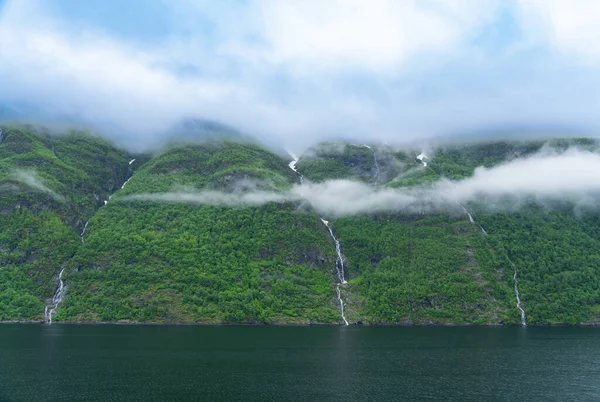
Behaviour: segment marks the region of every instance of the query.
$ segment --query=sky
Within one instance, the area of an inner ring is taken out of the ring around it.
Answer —
[[[218,121],[265,140],[299,151],[321,139],[343,138],[396,143],[467,132],[482,132],[509,127],[578,130],[595,134],[600,127],[600,33],[600,2],[594,0],[245,0],[129,0],[0,0],[0,116],[70,121],[95,127],[128,146],[151,146],[161,134],[188,117]]]

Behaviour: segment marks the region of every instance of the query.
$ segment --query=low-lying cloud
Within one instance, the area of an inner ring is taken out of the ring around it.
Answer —
[[[41,179],[37,177],[34,171],[22,170],[14,170],[8,174],[7,179],[26,186],[35,191],[44,193],[49,195],[56,201],[61,202],[65,202],[65,197],[59,194],[44,184],[44,183]],[[22,190],[17,185],[9,183],[3,183],[0,187],[0,192],[4,191],[9,192],[18,192]]]
[[[508,126],[560,126],[596,130],[600,123],[594,104],[600,103],[600,78],[597,67],[600,53],[597,3],[590,0],[555,1],[523,0],[504,2],[496,0],[427,1],[361,0],[333,1],[166,1],[102,2],[103,6],[71,1],[0,0],[0,119],[5,106],[9,117],[88,125],[137,150],[161,143],[162,136],[187,118],[196,117],[228,124],[269,143],[286,145],[298,150],[325,138],[367,138],[391,142],[412,141],[450,132]]]
[[[483,208],[498,208],[498,200],[509,200],[502,208],[513,208],[525,200],[548,201],[567,201],[577,203],[585,203],[586,207],[600,207],[600,154],[571,149],[563,154],[538,155],[523,159],[519,159],[491,168],[478,168],[472,177],[459,181],[441,180],[429,186],[406,188],[375,187],[365,183],[348,180],[333,180],[320,183],[308,183],[294,186],[289,192],[256,191],[238,194],[215,191],[152,193],[127,196],[120,200],[141,200],[163,202],[180,202],[205,205],[218,205],[244,207],[258,206],[270,202],[300,202],[310,206],[321,215],[332,218],[358,214],[384,212],[418,213],[452,209],[472,201],[478,201]]]
[[[293,199],[287,195],[280,193],[260,191],[240,194],[208,190],[199,192],[179,191],[164,193],[151,193],[131,195],[123,197],[120,200],[135,200],[165,202],[180,202],[193,204],[210,205],[220,205],[233,207],[236,206],[248,207],[257,206],[270,202],[283,202]]]

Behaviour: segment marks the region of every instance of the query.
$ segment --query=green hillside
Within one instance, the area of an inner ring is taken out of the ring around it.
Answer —
[[[85,242],[69,264],[69,296],[56,319],[67,320],[201,322],[339,322],[333,280],[334,246],[325,228],[313,212],[300,210],[293,203],[271,204],[253,208],[232,208],[151,201],[129,201],[125,196],[173,191],[182,186],[237,191],[237,182],[250,179],[260,180],[266,187],[288,189],[296,177],[283,160],[271,153],[255,146],[225,142],[183,146],[170,149],[141,167],[129,184],[112,199],[90,222]]]
[[[240,205],[223,201],[250,194],[286,194],[299,179],[283,158],[255,144],[214,138],[177,144],[152,155],[132,155],[95,135],[79,131],[56,133],[34,126],[2,126],[0,150],[0,321],[44,321],[44,308],[50,304],[62,269],[67,296],[58,304],[54,322],[286,323],[343,323],[337,295],[336,244],[328,229],[308,203],[291,198]],[[600,219],[594,210],[579,210],[566,202],[549,208],[529,199],[509,212],[492,212],[483,202],[465,205],[476,222],[458,205],[427,213],[374,213],[337,218],[329,223],[333,234],[339,240],[344,259],[344,283],[338,286],[348,322],[369,324],[520,325],[521,319],[516,304],[514,275],[517,271],[520,296],[529,324],[598,324],[600,320]],[[442,145],[428,148],[426,166],[416,158],[422,150],[333,142],[318,144],[303,153],[295,168],[313,184],[338,178],[368,183],[368,188],[414,188],[446,179],[457,180],[470,177],[478,166],[491,167],[540,152],[561,152],[572,146],[598,152],[598,141],[588,139],[505,141]]]
[[[46,301],[54,292],[57,276],[61,268],[76,252],[80,243],[79,234],[85,223],[131,172],[127,152],[117,150],[102,138],[79,132],[69,132],[51,137],[46,130],[30,126],[17,127],[3,127],[0,143],[0,255],[0,320],[25,320],[42,318]]]

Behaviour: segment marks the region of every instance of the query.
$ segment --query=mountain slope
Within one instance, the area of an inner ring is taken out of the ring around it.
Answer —
[[[333,219],[318,214],[307,201],[298,195],[312,187],[298,187],[299,177],[283,158],[254,144],[225,140],[179,143],[154,155],[134,156],[89,133],[72,131],[58,136],[38,127],[2,127],[0,144],[0,320],[44,320],[44,306],[49,304],[62,269],[67,298],[57,307],[55,321],[254,323],[343,323],[340,299],[349,323],[385,324],[520,325],[522,308],[528,324],[598,324],[600,320],[600,221],[596,208],[583,209],[571,202],[540,203],[536,198],[504,199],[492,208],[486,198],[429,210],[367,213]],[[560,153],[572,147],[598,152],[598,141],[587,139],[500,141],[434,146],[424,155],[419,149],[340,143],[319,144],[304,153],[294,167],[312,183],[336,179],[359,181],[366,190],[414,189],[441,181],[469,178],[481,166],[489,168],[540,153]],[[343,256],[343,279],[336,272],[342,268],[336,249],[337,239]]]
[[[0,257],[0,320],[39,319],[43,317],[45,301],[53,295],[56,282],[55,278],[64,264],[75,254],[80,242],[78,232],[83,229],[85,221],[96,212],[101,203],[120,181],[130,168],[127,152],[117,150],[103,139],[78,132],[72,132],[59,136],[52,136],[46,131],[30,126],[18,127],[1,127],[0,146]]]
[[[270,203],[260,207],[238,208],[194,204],[176,201],[165,203],[154,200],[131,200],[127,196],[160,194],[184,188],[188,190],[217,189],[232,192],[244,191],[246,182],[252,181],[268,188],[289,188],[296,177],[279,157],[253,145],[223,142],[176,146],[158,156],[139,169],[132,179],[90,222],[84,243],[68,266],[69,295],[56,319],[65,320],[204,322],[339,322],[332,279],[335,248],[326,230],[313,212],[301,210],[293,203]]]

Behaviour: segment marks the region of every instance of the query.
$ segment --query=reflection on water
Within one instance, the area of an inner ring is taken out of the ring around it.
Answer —
[[[315,401],[426,400],[465,401],[498,400],[523,401],[529,400],[564,401],[600,400],[600,329],[586,328],[344,327],[203,327],[145,326],[0,325],[0,400],[15,401],[52,400],[118,401],[221,400],[257,401],[308,400]]]

